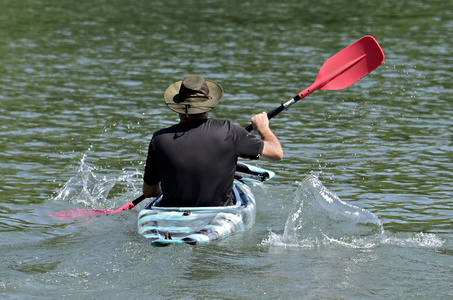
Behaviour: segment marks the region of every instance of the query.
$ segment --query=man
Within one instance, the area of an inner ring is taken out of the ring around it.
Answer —
[[[143,194],[147,197],[155,197],[163,193],[163,198],[159,205],[167,207],[185,207],[218,206],[232,205],[232,190],[236,165],[238,157],[257,159],[261,156],[271,160],[280,160],[283,156],[283,151],[279,141],[270,129],[266,112],[254,116],[251,120],[254,130],[260,134],[261,139],[248,132],[243,128],[229,121],[221,121],[208,119],[208,111],[215,107],[223,97],[223,90],[220,85],[199,75],[190,75],[183,80],[170,85],[164,93],[165,101],[168,107],[179,114],[180,123],[155,132],[150,143],[144,175]]]

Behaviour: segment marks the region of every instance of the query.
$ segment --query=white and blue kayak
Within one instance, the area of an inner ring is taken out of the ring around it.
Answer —
[[[256,216],[256,202],[253,194],[245,182],[263,182],[272,178],[275,174],[271,171],[245,164],[239,163],[236,172],[233,190],[234,205],[228,206],[202,207],[159,207],[159,202],[162,198],[162,196],[156,198],[140,211],[138,217],[138,232],[154,244],[163,246],[176,243],[182,243],[193,244],[215,241],[225,238],[233,234],[248,230],[254,225]]]

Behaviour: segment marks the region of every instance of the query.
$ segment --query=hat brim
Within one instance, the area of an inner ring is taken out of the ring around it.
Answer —
[[[180,101],[179,95],[179,91],[181,86],[182,81],[175,82],[167,88],[164,94],[164,98],[167,105],[170,109],[178,113],[191,115],[194,114],[199,114],[210,111],[213,108],[219,103],[223,96],[223,90],[221,86],[215,82],[210,80],[205,80],[209,90],[209,98],[200,98],[202,97],[184,99],[184,101]]]

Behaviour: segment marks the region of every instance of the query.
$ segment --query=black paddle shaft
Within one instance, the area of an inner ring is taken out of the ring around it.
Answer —
[[[140,196],[136,199],[132,201],[132,204],[135,206],[136,205],[145,199],[147,198],[143,195],[142,195]]]
[[[277,115],[281,112],[289,107],[302,98],[298,95],[295,96],[295,97],[285,103],[283,103],[278,107],[267,114],[269,120],[276,116]],[[252,124],[251,124],[244,128],[249,132],[250,132],[254,129],[253,128]]]

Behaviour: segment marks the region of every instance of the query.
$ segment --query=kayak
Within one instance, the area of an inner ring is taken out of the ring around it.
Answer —
[[[249,230],[254,225],[256,216],[256,203],[255,198],[251,190],[246,184],[246,182],[264,182],[276,175],[271,171],[238,162],[233,188],[233,205],[229,206],[201,207],[159,207],[159,201],[163,198],[161,196],[154,199],[139,212],[138,217],[138,233],[150,241],[153,245],[162,246],[179,243],[184,243],[194,245],[198,243],[203,243],[221,240],[233,234]]]

